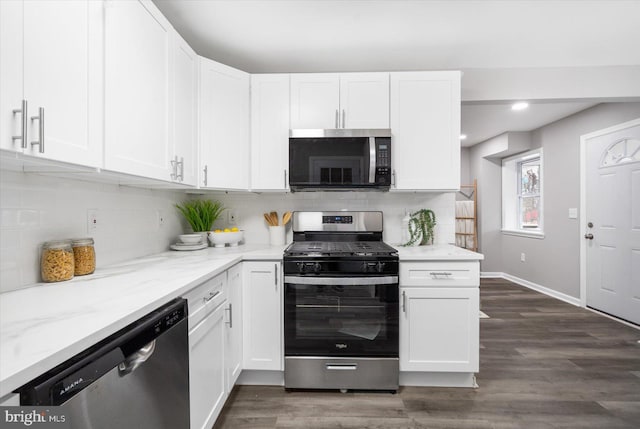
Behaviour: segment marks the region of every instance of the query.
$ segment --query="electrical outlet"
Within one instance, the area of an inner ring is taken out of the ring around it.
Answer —
[[[238,221],[238,215],[236,211],[234,210],[228,210],[228,223],[231,225],[237,225]]]
[[[525,253],[521,253],[521,254],[520,258],[521,262],[525,262],[526,258],[526,257]]]
[[[165,217],[162,211],[158,209],[157,214],[157,227],[158,229],[162,229],[164,227],[165,221]]]
[[[89,234],[97,232],[99,224],[98,211],[97,209],[88,209],[87,212],[87,231]]]

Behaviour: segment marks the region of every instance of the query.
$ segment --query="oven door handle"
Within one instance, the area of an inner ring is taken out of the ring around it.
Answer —
[[[378,277],[374,276],[366,277],[326,277],[304,276],[284,276],[284,282],[290,284],[319,285],[341,285],[345,286],[360,285],[389,285],[398,284],[398,276],[382,276]]]

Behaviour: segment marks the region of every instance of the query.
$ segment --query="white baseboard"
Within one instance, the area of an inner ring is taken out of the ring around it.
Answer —
[[[579,298],[573,297],[546,287],[512,275],[502,272],[482,272],[480,275],[481,278],[501,278],[544,294],[568,303],[578,307],[582,307],[581,303]]]
[[[481,272],[480,274],[480,278],[504,278],[504,273],[500,272]]]

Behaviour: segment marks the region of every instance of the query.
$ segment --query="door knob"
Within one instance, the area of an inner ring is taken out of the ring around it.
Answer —
[[[593,240],[594,237],[593,234],[589,233],[587,234],[585,234],[584,238],[586,239]]]

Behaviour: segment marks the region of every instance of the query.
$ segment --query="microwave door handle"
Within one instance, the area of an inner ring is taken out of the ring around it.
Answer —
[[[376,160],[376,146],[375,137],[369,137],[369,162],[370,160],[369,169],[369,183],[373,184],[375,182]]]

